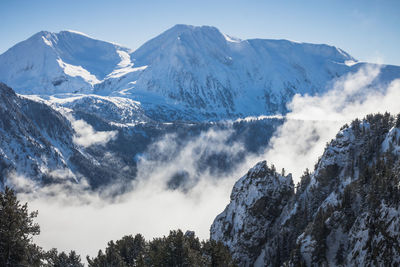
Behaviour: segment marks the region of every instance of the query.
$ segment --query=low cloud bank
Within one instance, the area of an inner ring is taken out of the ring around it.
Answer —
[[[166,235],[173,229],[194,230],[199,237],[205,239],[209,238],[209,228],[217,214],[221,212],[227,204],[232,187],[235,181],[247,171],[248,167],[245,163],[237,165],[234,169],[222,176],[207,169],[199,170],[198,162],[202,156],[220,152],[233,156],[243,152],[244,148],[240,143],[228,144],[226,142],[233,132],[229,130],[216,130],[210,129],[189,141],[182,144],[178,137],[172,134],[165,136],[150,146],[147,155],[140,158],[138,164],[138,178],[132,182],[133,191],[111,198],[115,188],[111,186],[101,192],[87,191],[88,187],[83,178],[79,184],[68,181],[43,187],[30,180],[20,176],[14,176],[9,180],[22,192],[18,195],[22,201],[28,201],[30,210],[40,210],[37,220],[41,227],[41,233],[36,239],[37,243],[47,249],[56,247],[60,250],[75,250],[83,256],[89,255],[94,256],[100,248],[104,248],[108,241],[118,239],[124,235],[140,233],[149,239]],[[168,182],[173,175],[183,171],[187,173],[186,190],[174,190],[168,187]],[[114,186],[119,189],[119,184]]]

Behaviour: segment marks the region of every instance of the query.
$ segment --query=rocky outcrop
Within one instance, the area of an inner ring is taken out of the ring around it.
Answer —
[[[397,266],[400,262],[400,230],[398,226],[400,213],[400,152],[400,115],[395,119],[388,114],[368,116],[362,121],[356,119],[350,126],[346,125],[329,144],[317,164],[313,173],[305,172],[295,190],[289,186],[291,179],[280,176],[266,167],[265,162],[257,164],[249,173],[238,181],[233,189],[230,204],[215,220],[211,228],[211,238],[222,242],[229,247],[234,257],[244,266]],[[261,175],[266,183],[254,186],[252,172],[261,168],[267,170]]]
[[[224,211],[215,220],[211,228],[211,234],[212,238],[223,242],[230,247],[232,252],[236,258],[240,260],[240,265],[248,265],[255,261],[267,239],[270,233],[268,232],[282,212],[288,201],[294,194],[294,188],[292,179],[290,175],[285,177],[279,174],[274,170],[268,167],[266,161],[262,161],[255,166],[234,185],[231,196],[231,202]]]

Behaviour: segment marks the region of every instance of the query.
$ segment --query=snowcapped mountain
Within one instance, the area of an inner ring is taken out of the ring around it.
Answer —
[[[306,93],[313,94],[325,89],[326,82],[347,72],[349,68],[344,62],[355,60],[350,56],[339,49],[325,45],[301,44],[283,40],[239,40],[223,34],[216,28],[207,26],[197,27],[182,25],[177,25],[151,40],[130,55],[137,66],[145,67],[130,85],[123,81],[121,87],[124,93],[130,93],[141,101],[146,102],[145,96],[150,93],[160,95],[173,106],[177,103],[196,110],[201,113],[212,113],[208,116],[224,117],[234,114],[238,116],[278,113],[285,113],[285,104],[296,93]]]
[[[143,45],[135,51],[113,44],[93,39],[83,34],[67,31],[58,33],[40,32],[11,48],[0,56],[0,80],[12,87],[19,93],[26,94],[50,95],[68,93],[85,94],[129,98],[140,103],[144,115],[154,120],[169,121],[183,120],[192,121],[235,119],[239,117],[278,114],[285,114],[287,110],[286,105],[296,93],[313,95],[327,91],[331,82],[347,73],[356,71],[367,63],[357,63],[354,58],[342,50],[332,46],[293,42],[285,40],[275,40],[257,39],[241,40],[224,34],[214,27],[205,26],[199,27],[184,25],[176,25]],[[378,78],[379,82],[387,82],[400,77],[400,68],[395,66],[382,66],[381,74]]]
[[[218,215],[211,227],[211,238],[225,243],[242,266],[394,266],[400,264],[400,234],[399,229],[400,201],[400,113],[396,120],[388,114],[382,115],[367,116],[363,121],[355,120],[350,126],[346,125],[330,143],[316,165],[313,173],[305,172],[295,191],[290,174],[286,176],[278,173],[264,162],[259,163],[237,182],[232,191],[230,203],[222,213]]]
[[[74,92],[92,92],[94,85],[100,83],[106,76],[122,67],[125,67],[128,56],[129,50],[118,45],[93,39],[81,33],[70,31],[64,31],[57,33],[52,33],[43,31],[34,35],[28,39],[15,45],[0,56],[0,80],[16,89],[18,93],[27,94],[41,94],[48,95],[57,93]]]

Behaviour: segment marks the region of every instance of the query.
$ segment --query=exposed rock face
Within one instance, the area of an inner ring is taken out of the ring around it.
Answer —
[[[252,171],[237,182],[232,192],[231,201],[223,213],[216,218],[211,228],[211,238],[223,242],[228,245],[235,258],[244,266],[322,266],[395,266],[400,264],[400,230],[399,225],[400,201],[400,116],[395,120],[388,114],[369,116],[362,121],[356,120],[349,126],[344,127],[326,148],[313,173],[304,173],[295,193],[290,185],[290,178],[281,177],[280,183],[274,182],[279,175],[267,171],[261,175],[267,182],[258,187],[253,184]],[[268,170],[264,163],[258,163],[255,168]]]
[[[268,231],[273,225],[287,203],[294,193],[294,186],[290,175],[285,177],[268,168],[266,160],[255,165],[248,173],[236,182],[232,191],[231,198],[231,202],[224,211],[215,220],[211,228],[211,234],[213,239],[222,241],[231,248],[232,253],[240,260],[241,265],[248,265],[255,261],[268,237]]]

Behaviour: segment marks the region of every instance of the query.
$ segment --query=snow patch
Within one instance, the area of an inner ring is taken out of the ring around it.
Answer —
[[[45,44],[51,47],[53,47],[53,46],[52,42],[47,39],[43,36],[42,37],[42,38]]]
[[[101,83],[100,82],[96,77],[96,76],[92,74],[88,71],[80,66],[77,66],[66,63],[61,60],[63,59],[58,58],[57,61],[60,67],[63,69],[64,73],[72,77],[80,77],[93,86],[95,84]]]
[[[229,36],[230,35],[223,34],[224,37],[226,41],[234,43],[240,43],[242,40],[241,39]]]
[[[345,66],[346,65],[350,67],[358,63],[357,61],[351,60],[346,60],[345,62]]]
[[[68,32],[84,36],[88,38],[94,39],[93,38],[86,34],[75,30],[66,30],[64,31]]]
[[[129,54],[126,52],[121,50],[117,50],[117,52],[121,59],[121,61],[117,66],[122,68],[124,67],[133,66],[133,63],[131,62]]]

